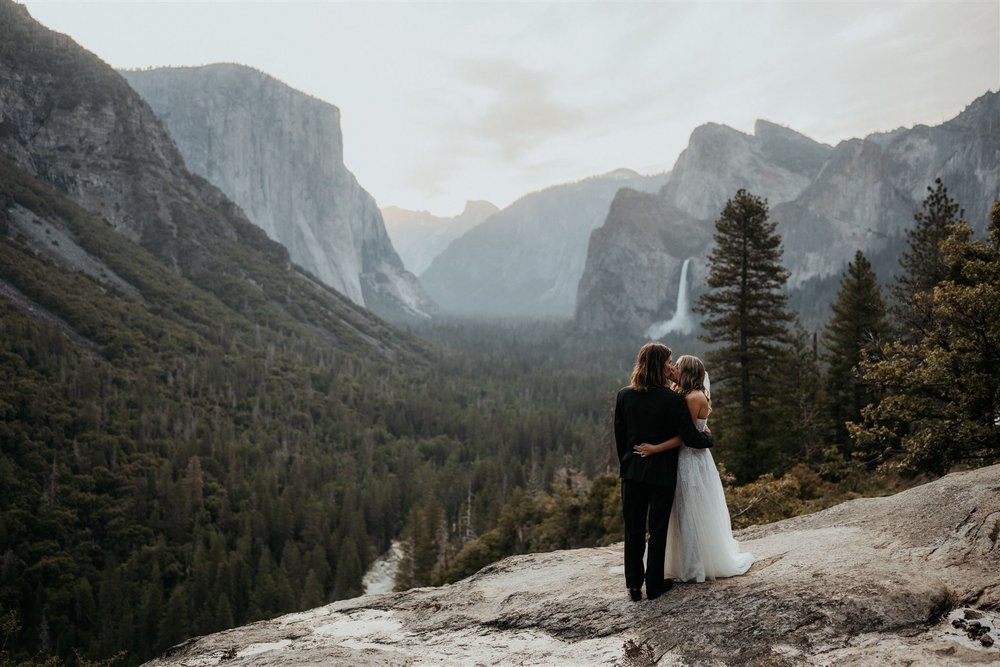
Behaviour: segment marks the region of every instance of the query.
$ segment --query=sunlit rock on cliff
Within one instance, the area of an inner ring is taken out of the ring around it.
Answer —
[[[241,65],[217,64],[201,67],[178,67],[122,72],[133,88],[139,92],[168,129],[189,169],[210,181],[241,207],[255,224],[287,248],[293,261],[356,303],[387,317],[427,316],[434,308],[413,274],[405,270],[390,240],[376,202],[344,165],[339,108],[290,87],[266,74]]]
[[[767,199],[783,245],[783,264],[789,271],[790,304],[806,327],[816,329],[825,323],[844,268],[859,248],[864,252],[884,285],[891,281],[906,241],[905,234],[935,178],[940,176],[976,231],[985,232],[987,210],[1000,195],[1000,94],[991,91],[976,99],[959,116],[933,127],[921,125],[844,141],[830,148],[794,131],[765,121],[758,121],[752,136],[713,122],[695,129],[685,150],[679,157],[668,181],[658,194],[618,193],[603,224],[592,233],[577,296],[575,320],[583,330],[646,332],[651,324],[668,319],[675,310],[681,263],[691,257],[690,286],[692,303],[705,289],[716,221],[726,201],[742,188]]]
[[[418,276],[425,271],[436,257],[447,248],[450,243],[500,210],[488,201],[467,201],[463,211],[456,217],[441,217],[432,215],[429,211],[412,211],[393,206],[386,207],[381,210],[387,231],[396,250],[408,271]]]
[[[757,559],[748,575],[701,584],[680,584],[656,601],[630,602],[621,575],[622,545],[511,557],[453,585],[366,596],[195,639],[175,647],[149,665],[492,665],[943,665],[1000,663],[996,624],[1000,619],[1000,465],[956,474],[890,497],[854,500],[821,512],[737,532],[736,537]]]

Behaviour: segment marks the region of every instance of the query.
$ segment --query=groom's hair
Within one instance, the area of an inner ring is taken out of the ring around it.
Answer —
[[[660,343],[650,342],[642,346],[638,353],[633,371],[630,378],[631,386],[636,391],[643,392],[656,387],[665,387],[667,383],[666,366],[671,358],[672,353],[671,349]]]

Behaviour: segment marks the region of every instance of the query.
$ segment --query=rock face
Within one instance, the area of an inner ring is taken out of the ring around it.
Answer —
[[[300,665],[323,664],[382,665],[453,664],[640,665],[914,665],[998,664],[1000,649],[970,638],[967,628],[955,628],[960,617],[987,627],[993,642],[1000,594],[1000,465],[970,472],[958,473],[890,497],[854,500],[821,512],[737,532],[743,548],[754,553],[757,560],[747,575],[700,584],[679,584],[656,601],[630,602],[623,585],[622,545],[511,557],[451,586],[365,596],[192,640],[173,649],[149,665]]]
[[[405,270],[392,245],[373,197],[363,189],[344,164],[339,111],[336,107],[306,95],[261,72],[241,65],[218,64],[201,67],[183,67],[121,72],[133,88],[139,92],[168,129],[189,168],[215,185],[242,208],[250,219],[289,250],[290,259],[350,299],[385,316],[426,316],[434,309],[413,275]]]
[[[417,275],[425,271],[431,263],[452,241],[500,210],[488,201],[468,201],[462,213],[454,217],[437,217],[426,211],[412,211],[392,206],[382,208],[382,213],[386,228],[394,246],[407,270]]]
[[[941,177],[976,229],[985,229],[985,214],[1000,192],[1000,96],[987,92],[956,118],[936,127],[919,126],[847,141],[831,149],[791,130],[759,120],[752,137],[714,123],[695,129],[667,184],[657,195],[618,197],[603,226],[592,234],[575,317],[584,330],[645,332],[652,322],[669,318],[676,306],[676,291],[682,260],[692,257],[692,287],[695,297],[704,287],[715,221],[726,200],[741,187],[767,199],[784,243],[784,263],[789,269],[792,306],[800,309],[808,326],[822,326],[838,287],[840,275],[859,247],[868,255],[884,283],[892,277],[912,219],[934,178]]]
[[[616,192],[623,187],[652,192],[665,183],[666,175],[644,176],[623,169],[574,183],[549,188],[523,197],[451,243],[420,276],[421,283],[444,311],[463,315],[567,318],[573,316],[578,283],[583,272],[590,232],[604,221]]]
[[[708,124],[695,129],[686,148],[679,157],[668,182],[658,194],[620,193],[611,207],[605,224],[591,235],[586,267],[580,282],[576,312],[577,321],[585,330],[642,332],[655,322],[669,319],[677,305],[677,288],[684,259],[692,258],[689,280],[696,292],[704,283],[715,218],[726,202],[741,187],[778,204],[797,198],[817,175],[832,149],[793,131],[765,121],[757,121],[753,137],[719,124]]]
[[[246,218],[241,210],[211,183],[187,170],[177,146],[152,110],[118,73],[64,35],[52,32],[34,21],[23,6],[8,0],[0,0],[0,131],[0,151],[19,170],[70,199],[152,254],[156,259],[248,318],[292,317],[332,342],[345,342],[356,337],[372,342],[399,336],[366,311],[294,269],[286,250]],[[126,295],[156,288],[155,284],[126,286],[68,237],[45,251],[58,262],[94,276]],[[28,220],[26,213],[13,210],[13,224],[30,242],[32,226],[57,233],[60,224]]]
[[[697,287],[704,282],[706,257],[703,252],[711,240],[710,228],[700,221],[669,205],[661,196],[624,189],[615,196],[604,225],[593,232],[590,238],[585,269],[579,283],[576,320],[584,331],[639,333],[655,322],[669,319],[677,307],[678,285],[684,260],[692,257],[688,283]]]
[[[161,222],[149,212],[167,212],[164,231],[168,237],[185,222],[172,214],[166,201],[177,191],[203,199],[223,200],[220,192],[186,173],[176,147],[150,109],[101,60],[76,46],[68,37],[51,32],[34,22],[22,6],[4,1],[1,16],[6,48],[21,47],[25,56],[17,60],[5,56],[0,62],[0,141],[4,154],[32,175],[51,184],[109,222],[117,230],[137,241],[159,234]],[[246,230],[236,230],[225,220],[207,220],[224,234],[236,235]],[[180,266],[188,257],[167,246],[162,254]],[[26,57],[34,50],[36,58]]]
[[[841,274],[857,249],[865,251],[884,285],[898,272],[898,257],[906,245],[905,234],[935,178],[940,177],[953,197],[965,210],[965,218],[979,234],[984,234],[989,208],[1000,195],[1000,93],[987,93],[971,103],[960,115],[936,127],[918,126],[840,143],[814,182],[795,201],[775,206],[772,214],[784,239],[786,264],[791,271],[792,298],[803,304],[827,305],[835,296]],[[818,313],[825,322],[826,307]]]

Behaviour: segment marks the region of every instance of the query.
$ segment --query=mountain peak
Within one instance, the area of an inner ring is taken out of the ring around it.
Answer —
[[[701,141],[715,139],[741,139],[745,140],[750,138],[750,136],[727,125],[714,122],[708,122],[696,127],[692,132],[689,139],[689,144]]]
[[[387,231],[406,268],[413,273],[418,275],[424,272],[438,255],[446,249],[449,244],[500,210],[490,202],[482,200],[467,200],[464,209],[459,215],[452,217],[437,216],[427,211],[413,211],[393,206],[389,206],[382,209]]]
[[[795,130],[760,118],[755,124],[755,137],[760,143],[762,151],[776,164],[796,173],[815,175],[833,150],[831,146],[818,142]]]
[[[626,168],[619,168],[600,176],[603,178],[626,180],[640,177],[641,175],[636,171]]]
[[[340,109],[335,105],[294,88],[279,78],[255,67],[239,63],[229,62],[221,62],[194,66],[170,66],[143,68],[127,68],[118,71],[131,83],[153,79],[159,79],[171,82],[182,80],[225,89],[227,95],[239,99],[258,100],[261,87],[270,87],[287,95],[304,98],[332,109],[339,119]]]
[[[754,130],[754,134],[757,138],[764,139],[772,137],[781,137],[786,139],[799,140],[804,140],[813,143],[818,143],[805,135],[789,127],[764,119],[759,119],[755,121]]]
[[[471,216],[479,216],[483,218],[487,217],[501,210],[497,206],[490,202],[485,200],[467,200],[464,208],[457,218],[465,218]]]
[[[372,196],[364,190],[343,163],[343,141],[338,108],[292,88],[265,73],[243,65],[222,63],[192,68],[171,68],[124,72],[124,76],[166,124],[188,167],[224,191],[268,236],[286,246],[294,262],[354,302],[389,318],[425,317],[433,308],[414,276],[406,272],[386,232],[384,221]]]
[[[975,129],[984,129],[988,131],[1000,131],[1000,92],[988,91],[974,100],[957,116],[945,124]]]

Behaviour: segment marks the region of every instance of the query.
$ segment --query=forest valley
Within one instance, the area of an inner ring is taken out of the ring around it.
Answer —
[[[65,219],[81,243],[101,247],[114,271],[145,287],[146,306],[110,295],[97,284],[26,249],[0,207],[0,287],[15,285],[53,316],[32,317],[9,296],[0,300],[0,630],[0,665],[136,664],[187,638],[359,595],[366,567],[397,538],[405,545],[396,588],[451,583],[511,554],[604,545],[621,540],[620,494],[610,421],[615,391],[626,383],[641,338],[598,339],[580,338],[569,323],[437,321],[399,331],[382,348],[362,345],[344,334],[340,346],[318,345],[313,334],[274,315],[272,321],[231,295],[200,290],[158,262],[136,260],[144,252],[75,205],[4,164],[4,200]],[[895,284],[881,285],[860,251],[845,271],[831,317],[822,332],[806,332],[787,308],[780,233],[768,219],[767,202],[743,190],[735,194],[717,219],[707,292],[697,301],[703,333],[663,340],[675,353],[702,355],[712,377],[714,413],[711,420],[734,527],[775,521],[861,496],[885,494],[957,469],[1000,462],[1000,204],[994,204],[986,238],[977,238],[939,180],[914,218]],[[287,309],[309,307],[289,297]]]

